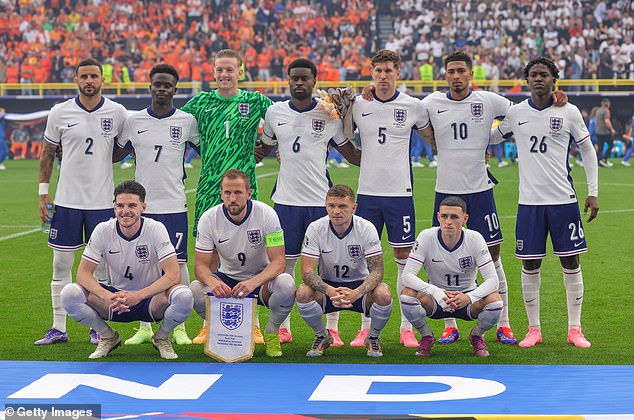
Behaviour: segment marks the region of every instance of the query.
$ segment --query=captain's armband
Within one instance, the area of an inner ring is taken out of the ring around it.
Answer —
[[[266,242],[266,246],[269,247],[275,247],[284,245],[284,236],[282,231],[278,232],[274,232],[270,233],[265,236]]]

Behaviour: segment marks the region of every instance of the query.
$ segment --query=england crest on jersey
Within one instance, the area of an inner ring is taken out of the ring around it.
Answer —
[[[553,131],[558,131],[562,129],[563,125],[563,117],[550,117],[550,129]]]
[[[516,240],[516,247],[517,251],[522,251],[524,249],[523,245],[523,240]]]
[[[483,103],[479,102],[475,102],[471,104],[471,112],[473,116],[477,118],[482,117],[483,113]]]
[[[395,121],[399,123],[403,123],[406,121],[407,117],[407,110],[405,109],[394,109],[394,117]]]
[[[170,137],[175,140],[180,140],[182,136],[182,128],[177,126],[170,126]]]
[[[242,324],[243,320],[243,314],[244,312],[242,304],[231,303],[227,303],[221,302],[220,307],[221,316],[220,317],[221,323],[226,329],[230,330],[234,330],[238,328]]]
[[[247,233],[248,239],[251,244],[258,244],[261,242],[262,238],[261,231],[258,229],[254,230],[251,230],[247,231]]]
[[[325,120],[317,119],[312,119],[312,127],[313,131],[318,132],[322,132],[325,128]]]
[[[135,251],[136,257],[143,260],[149,258],[149,250],[147,245],[137,245]]]
[[[359,245],[349,245],[347,246],[348,254],[349,256],[354,259],[361,257],[361,246]]]
[[[108,132],[112,131],[114,125],[113,124],[113,119],[111,118],[101,118],[101,128],[104,132]]]
[[[472,268],[474,263],[473,262],[473,257],[471,256],[466,256],[468,257],[463,257],[458,259],[459,267],[463,270],[464,270]]]
[[[250,107],[249,103],[239,103],[238,106],[238,110],[241,115],[248,115],[250,111]]]

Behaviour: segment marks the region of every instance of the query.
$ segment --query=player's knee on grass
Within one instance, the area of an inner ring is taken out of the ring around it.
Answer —
[[[477,317],[478,321],[478,326],[482,331],[482,333],[494,327],[497,323],[500,317],[503,306],[503,302],[500,300],[496,300],[492,302],[485,305],[482,310]],[[480,333],[475,335],[481,335]]]
[[[482,299],[472,304],[471,303],[470,312],[473,318],[476,318],[485,307],[490,304],[498,301],[502,303],[502,308],[503,304],[501,295],[497,292],[493,292],[486,296]]]
[[[392,301],[391,293],[389,287],[384,283],[380,283],[372,292],[372,301],[378,305],[383,306],[389,305]]]
[[[296,289],[295,288],[295,283],[293,277],[287,273],[283,273],[268,283],[268,290],[272,296],[273,293],[280,298],[287,300],[293,301],[295,296]]]
[[[181,285],[172,289],[168,298],[168,303],[172,310],[171,312],[174,317],[174,320],[180,323],[184,322],[188,318],[193,306],[194,300],[192,290],[186,286]]]
[[[420,328],[424,322],[427,312],[417,297],[408,295],[401,294],[400,297],[401,308],[404,316],[410,321],[415,328]]]
[[[210,290],[205,284],[197,280],[191,282],[190,289],[192,293],[193,297],[193,308],[198,314],[201,318],[205,319],[206,315],[206,295]]]
[[[296,301],[299,303],[308,303],[313,300],[314,300],[315,291],[304,283],[301,283],[297,289],[296,294]]]

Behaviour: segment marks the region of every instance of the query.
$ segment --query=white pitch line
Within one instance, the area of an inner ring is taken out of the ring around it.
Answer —
[[[26,235],[37,232],[41,230],[40,228],[36,228],[2,237],[0,237],[0,241],[8,240],[14,238]],[[257,175],[256,178],[258,179],[272,176],[276,176],[279,172],[273,172]],[[32,225],[25,226],[19,225],[12,226],[4,225],[0,225],[0,228],[17,228],[32,227]],[[194,189],[186,190],[186,193],[190,193],[196,191],[195,187]]]
[[[0,225],[0,228],[5,228],[9,229],[14,228],[34,228],[37,226],[35,225]]]
[[[36,228],[27,231],[21,232],[6,236],[2,237],[0,237],[0,241],[2,241],[18,237],[23,236],[40,231],[42,230],[40,228]]]

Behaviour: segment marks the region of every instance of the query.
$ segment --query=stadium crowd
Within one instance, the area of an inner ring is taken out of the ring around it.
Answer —
[[[402,79],[442,79],[442,55],[456,48],[462,48],[476,58],[474,79],[518,79],[524,63],[540,54],[555,59],[565,79],[634,78],[632,3],[623,0],[595,1],[550,0],[546,1],[460,1],[407,0],[391,3],[394,28],[385,45],[377,45],[375,1],[369,0],[301,0],[297,1],[177,0],[143,1],[121,0],[107,1],[97,0],[0,0],[0,83],[71,82],[78,58],[91,56],[104,63],[105,81],[146,81],[150,68],[160,61],[174,65],[184,81],[202,81],[207,83],[213,79],[213,58],[215,51],[230,48],[240,51],[245,59],[246,79],[264,81],[285,79],[284,69],[294,58],[307,57],[319,64],[320,80],[347,80],[370,79],[370,53],[382,47],[400,52],[403,58]]]

